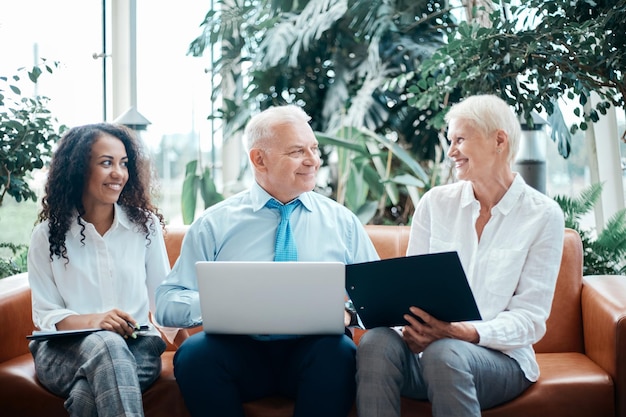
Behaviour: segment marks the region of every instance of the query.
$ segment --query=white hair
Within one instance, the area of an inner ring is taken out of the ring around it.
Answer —
[[[249,121],[245,129],[244,135],[247,139],[248,149],[262,147],[266,146],[268,141],[272,139],[274,132],[274,128],[281,125],[299,123],[303,122],[308,123],[311,118],[303,109],[296,105],[284,105],[280,106],[271,107],[253,116]]]
[[[466,98],[460,102],[452,106],[445,117],[445,121],[449,124],[452,119],[461,119],[469,121],[472,123],[485,134],[491,134],[498,130],[503,130],[508,135],[509,147],[509,153],[508,158],[509,162],[514,161],[518,151],[521,132],[521,128],[520,123],[516,115],[508,104],[498,96],[492,95],[474,95]]]

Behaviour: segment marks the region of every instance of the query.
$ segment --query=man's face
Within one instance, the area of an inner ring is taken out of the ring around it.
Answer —
[[[291,201],[303,192],[311,191],[315,186],[317,173],[321,163],[317,140],[310,126],[306,123],[297,124],[285,124],[274,127],[274,138],[269,141],[270,145],[263,149],[256,150],[256,154],[251,155],[257,171],[257,180],[262,187],[275,198],[284,203]]]

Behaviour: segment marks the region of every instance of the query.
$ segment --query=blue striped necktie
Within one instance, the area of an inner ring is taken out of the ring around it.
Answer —
[[[274,261],[297,261],[298,258],[296,245],[290,228],[289,219],[294,209],[301,203],[299,199],[295,200],[285,206],[273,198],[266,203],[266,207],[280,210],[281,217],[276,234],[275,247],[275,254]]]

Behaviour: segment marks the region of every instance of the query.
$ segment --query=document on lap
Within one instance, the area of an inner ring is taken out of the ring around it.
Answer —
[[[403,316],[408,313],[411,306],[419,307],[437,319],[450,322],[480,320],[481,316],[457,253],[451,252],[429,254],[403,257],[346,265],[346,289],[365,328],[401,326],[407,324]]]

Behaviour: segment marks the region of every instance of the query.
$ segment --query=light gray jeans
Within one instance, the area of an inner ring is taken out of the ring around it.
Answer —
[[[34,358],[36,373],[40,383],[56,395],[66,398],[65,407],[71,416],[82,417],[143,417],[142,393],[158,378],[161,370],[161,356],[166,346],[164,341],[158,336],[140,336],[136,339],[125,339],[116,333],[108,331],[102,331],[83,336],[62,338],[30,342],[29,348]]]
[[[525,377],[517,362],[500,352],[466,342],[452,339],[442,339],[433,343],[420,355],[412,353],[397,332],[386,327],[368,330],[360,340],[357,350],[357,409],[359,417],[400,417],[401,396],[431,401],[433,417],[480,417],[481,409],[486,409],[515,398],[532,384]]]

